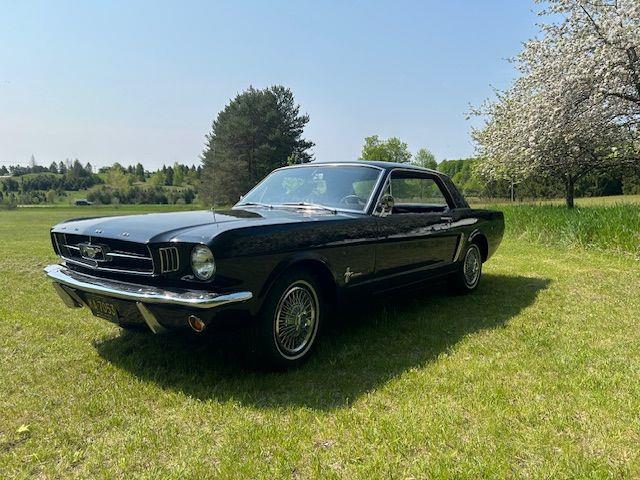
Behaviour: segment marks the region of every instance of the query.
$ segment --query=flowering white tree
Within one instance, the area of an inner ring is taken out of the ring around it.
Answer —
[[[486,118],[484,127],[473,132],[480,153],[484,158],[479,167],[482,174],[491,178],[515,181],[534,176],[556,176],[565,184],[567,206],[573,207],[574,186],[576,181],[592,171],[638,161],[637,127],[640,120],[640,66],[635,48],[640,45],[640,0],[551,0],[542,14],[562,15],[560,21],[542,26],[544,37],[528,41],[516,61],[521,76],[508,91],[498,93],[497,98],[472,112]]]
[[[578,83],[582,85],[589,94],[583,101],[602,104],[615,119],[637,126],[640,119],[640,0],[535,0],[547,6],[540,15],[559,15],[562,21],[542,25],[544,39],[528,41],[518,60],[522,71],[534,83],[542,81],[555,85],[558,93]]]
[[[481,174],[492,179],[505,179],[513,182],[532,177],[549,176],[559,178],[565,186],[567,206],[573,207],[575,183],[586,174],[599,170],[605,170],[630,161],[635,161],[635,152],[633,147],[634,131],[627,126],[612,122],[605,112],[593,105],[586,108],[583,102],[584,90],[570,89],[560,98],[550,98],[549,92],[543,89],[534,90],[528,87],[525,82],[517,81],[509,91],[499,94],[498,101],[487,104],[477,112],[486,115],[487,121],[484,127],[473,132],[483,159],[478,166]]]

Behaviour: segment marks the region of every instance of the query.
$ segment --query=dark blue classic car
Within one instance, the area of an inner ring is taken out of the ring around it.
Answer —
[[[502,212],[471,209],[449,178],[438,172],[405,164],[360,161],[351,163],[313,163],[276,169],[229,210],[167,213],[68,220],[51,229],[52,245],[63,262],[45,269],[59,295],[68,307],[88,306],[94,314],[126,328],[145,326],[155,333],[189,327],[197,332],[213,329],[224,318],[240,322],[246,318],[258,354],[273,365],[283,367],[295,365],[307,358],[325,321],[329,305],[347,301],[358,295],[370,295],[444,276],[458,292],[472,292],[479,284],[483,263],[492,256],[501,241],[504,228]]]

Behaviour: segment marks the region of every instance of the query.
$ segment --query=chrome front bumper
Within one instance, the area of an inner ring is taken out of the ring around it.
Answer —
[[[83,301],[67,289],[61,288],[61,285],[69,287],[73,290],[134,302],[152,331],[159,333],[164,330],[145,304],[170,305],[201,309],[210,309],[233,303],[249,301],[252,297],[252,292],[237,292],[226,294],[221,294],[205,291],[178,289],[166,289],[91,276],[74,271],[62,265],[55,264],[45,267],[45,272],[52,281],[57,292],[66,305],[72,307],[79,307],[83,305]]]

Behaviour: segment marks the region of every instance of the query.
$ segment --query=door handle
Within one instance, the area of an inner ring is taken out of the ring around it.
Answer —
[[[441,220],[446,222],[451,223],[453,222],[453,217],[449,216],[441,216]]]

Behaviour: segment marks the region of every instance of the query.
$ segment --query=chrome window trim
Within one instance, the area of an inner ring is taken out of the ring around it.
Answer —
[[[390,182],[391,177],[394,172],[399,171],[429,175],[438,179],[439,173],[430,169],[424,169],[420,170],[408,168],[394,167],[388,171],[383,188],[378,193],[378,195],[374,210],[371,214],[375,214],[376,209],[387,186]],[[445,199],[447,202],[448,211],[457,207],[450,192],[445,182],[435,182],[443,191],[446,191]],[[442,187],[444,184],[444,190]]]
[[[366,205],[362,210],[349,209],[336,207],[327,206],[323,205],[323,207],[339,212],[362,214],[368,214],[371,205],[377,188],[384,174],[385,169],[376,165],[365,164],[354,162],[345,162],[317,163],[310,162],[305,164],[291,165],[282,167],[275,169],[266,176],[250,190],[244,195],[245,197],[260,186],[269,176],[275,172],[282,170],[298,168],[307,168],[312,167],[316,168],[321,167],[340,167],[342,166],[370,168],[379,170],[379,174],[377,178]],[[231,208],[242,207],[246,207],[239,202]],[[252,209],[254,206],[245,206]]]
[[[382,214],[377,212],[378,205],[380,204],[381,198],[390,182],[390,180],[391,170],[386,177],[385,181],[381,189],[378,194],[377,199],[372,212],[372,215],[378,216],[382,217],[383,215]]]

